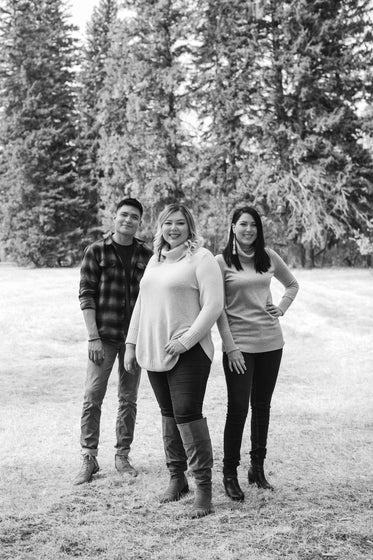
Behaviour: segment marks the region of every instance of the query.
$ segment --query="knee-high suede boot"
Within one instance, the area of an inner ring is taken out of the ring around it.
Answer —
[[[162,416],[162,428],[164,448],[166,458],[166,462],[170,475],[169,485],[165,492],[161,495],[160,499],[161,503],[177,501],[185,494],[189,491],[188,483],[185,474],[187,467],[187,458],[181,437],[174,418],[170,417]]]
[[[210,437],[206,419],[202,418],[191,422],[178,425],[185,451],[187,455],[189,463],[189,467],[193,474],[196,485],[195,498],[190,517],[195,518],[203,517],[213,511],[211,500],[212,492],[212,477],[213,455]]]

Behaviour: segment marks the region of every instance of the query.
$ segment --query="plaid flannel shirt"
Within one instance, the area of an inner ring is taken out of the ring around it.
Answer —
[[[115,248],[111,233],[105,238],[90,245],[86,248],[81,265],[79,294],[80,306],[82,310],[91,308],[96,310],[96,321],[99,334],[103,339],[115,341],[124,341],[126,336],[125,327],[126,306],[125,289],[125,270]],[[131,315],[139,292],[139,284],[149,260],[153,252],[140,240],[134,238],[134,248],[131,263],[130,294],[130,313]]]

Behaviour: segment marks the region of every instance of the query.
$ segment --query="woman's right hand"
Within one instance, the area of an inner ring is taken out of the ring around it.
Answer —
[[[124,364],[125,370],[129,372],[130,374],[134,374],[138,371],[138,366],[136,358],[136,346],[133,344],[126,344],[126,348],[124,358]]]
[[[238,374],[245,374],[247,370],[246,369],[245,361],[242,352],[239,350],[231,350],[233,351],[227,353],[228,363],[228,364],[230,371],[234,371]]]

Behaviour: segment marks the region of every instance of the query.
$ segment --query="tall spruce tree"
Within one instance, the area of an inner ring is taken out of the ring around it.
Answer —
[[[281,207],[285,236],[301,245],[303,264],[313,266],[316,252],[322,252],[340,239],[346,239],[357,229],[367,230],[373,199],[373,163],[372,156],[362,143],[364,124],[356,109],[363,98],[370,104],[372,100],[372,36],[367,17],[371,8],[368,0],[346,1],[323,0],[298,2],[294,0],[277,2],[271,0],[258,24],[262,39],[258,43],[257,54],[265,63],[262,67],[263,88],[260,93],[262,113],[259,125],[261,141],[261,160],[267,162],[267,172],[263,172],[263,166],[259,165],[259,172],[252,172],[257,182],[254,191],[255,200],[261,202],[269,213]]]
[[[260,88],[260,78],[261,72],[256,55],[257,37],[256,21],[261,12],[261,4],[244,0],[221,1],[205,0],[196,6],[195,21],[197,40],[194,54],[195,70],[190,89],[201,125],[200,159],[198,168],[199,174],[198,181],[209,194],[209,203],[204,206],[202,219],[210,236],[213,250],[217,249],[225,235],[228,212],[235,203],[242,200],[244,191],[248,189],[252,157],[256,159],[255,148],[256,139],[252,124],[257,108],[257,93]]]
[[[141,197],[154,218],[161,206],[176,199],[182,200],[188,197],[188,171],[193,161],[193,147],[182,121],[185,104],[185,86],[188,45],[188,3],[168,0],[135,0],[123,3],[124,7],[131,10],[131,17],[124,18],[112,43],[111,60],[108,67],[106,84],[102,98],[102,113],[99,120],[104,124],[100,150],[100,157],[105,174],[102,196],[108,209],[116,198],[123,193]]]
[[[57,257],[59,251],[75,245],[76,240],[74,236],[80,224],[84,207],[82,198],[76,187],[76,177],[74,167],[75,117],[74,113],[73,68],[75,61],[75,48],[72,36],[74,28],[69,24],[61,0],[6,0],[3,5],[1,24],[1,102],[3,107],[1,132],[2,156],[0,182],[2,222],[1,234],[7,252],[15,261],[41,266],[49,262],[51,253]]]
[[[215,193],[218,205],[227,209],[240,202],[253,203],[267,215],[269,230],[285,241],[292,240],[302,248],[302,258],[312,264],[315,253],[329,247],[339,239],[349,237],[356,229],[367,230],[372,199],[372,157],[363,145],[364,121],[358,114],[357,107],[363,96],[369,104],[372,97],[371,74],[372,36],[367,17],[370,8],[368,0],[337,2],[325,0],[299,2],[294,0],[249,2],[238,0],[213,2],[205,0],[198,5],[199,40],[193,93],[198,104],[198,111],[205,132],[200,152],[201,183]],[[223,221],[209,218],[217,228]]]
[[[116,0],[100,0],[99,4],[95,6],[90,20],[87,25],[85,43],[83,49],[83,56],[79,76],[80,87],[78,104],[79,114],[79,139],[77,149],[77,171],[82,189],[85,193],[87,220],[87,225],[92,236],[93,231],[100,228],[99,208],[101,203],[100,194],[100,181],[103,176],[103,171],[100,166],[97,153],[98,152],[101,130],[101,124],[99,119],[101,94],[107,77],[108,56],[111,46],[111,38],[117,21],[118,11],[118,4]]]

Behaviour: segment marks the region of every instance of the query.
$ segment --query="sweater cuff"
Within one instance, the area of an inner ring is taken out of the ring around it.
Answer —
[[[290,306],[293,300],[290,298],[286,296],[284,296],[278,306],[281,311],[282,311],[283,315],[284,315],[287,310]]]
[[[239,350],[239,346],[238,348],[234,343],[230,344],[227,345],[223,343],[223,352],[228,353],[233,352],[231,351]]]
[[[177,339],[187,350],[191,349],[194,346],[201,340],[199,333],[190,333],[190,331],[187,331],[187,332]]]
[[[136,345],[137,343],[138,332],[133,329],[130,329],[127,334],[127,335],[125,339],[125,343]]]

